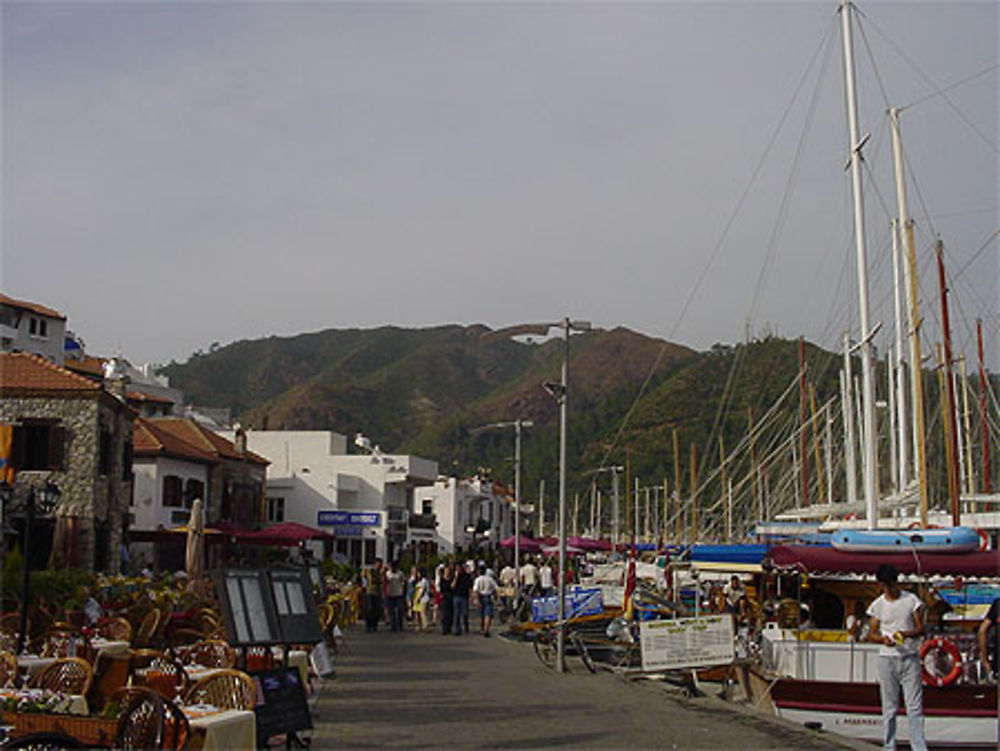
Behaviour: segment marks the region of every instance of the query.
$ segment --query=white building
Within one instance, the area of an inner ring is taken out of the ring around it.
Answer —
[[[397,556],[405,547],[416,542],[435,542],[433,521],[415,512],[414,489],[432,484],[437,477],[437,462],[413,456],[383,453],[376,448],[365,454],[347,454],[347,437],[330,431],[247,431],[247,449],[270,460],[267,478],[266,523],[293,521],[330,532],[336,536],[333,550],[354,565],[368,564],[377,556],[387,560]],[[232,431],[220,431],[221,436],[232,439]]]
[[[418,489],[415,494],[414,510],[424,514],[433,514],[437,521],[437,532],[438,544],[444,552],[452,553],[459,549],[468,550],[474,547],[496,547],[502,539],[513,534],[514,528],[513,513],[513,498],[505,489],[491,481],[478,478],[467,479],[439,478],[432,487]]]
[[[0,293],[0,351],[9,352],[26,352],[36,354],[60,366],[65,363],[64,344],[66,332],[66,316],[57,311],[38,304],[14,299]]]

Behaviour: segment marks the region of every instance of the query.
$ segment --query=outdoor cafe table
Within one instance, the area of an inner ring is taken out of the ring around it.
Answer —
[[[53,663],[60,658],[52,657],[43,657],[35,655],[20,655],[16,658],[18,668],[22,673],[26,673],[29,677],[33,676],[49,665]]]
[[[203,751],[227,751],[237,749],[251,751],[256,748],[256,720],[254,711],[236,710],[225,710],[220,712],[211,708],[196,705],[182,708],[189,721],[190,732],[185,749],[203,749]]]
[[[41,689],[16,689],[2,688],[0,691],[0,698],[8,699],[12,698],[17,699],[28,699],[37,698],[52,694],[54,692],[48,692]],[[80,715],[87,715],[89,712],[88,705],[85,697],[81,695],[73,695],[69,694],[65,696],[67,704],[65,709],[67,714]]]

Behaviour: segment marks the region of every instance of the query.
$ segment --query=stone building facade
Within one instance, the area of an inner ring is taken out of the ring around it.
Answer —
[[[60,491],[59,504],[51,515],[39,515],[32,531],[32,565],[38,567],[53,564],[113,572],[119,571],[122,530],[127,524],[132,484],[132,421],[135,413],[119,398],[98,383],[67,371],[38,356],[24,353],[0,353],[0,425],[13,425],[12,462],[16,473],[13,491],[4,510],[4,521],[18,530],[23,530],[25,504],[32,489],[51,481]],[[59,517],[64,517],[69,531],[61,548],[53,551],[53,531]]]

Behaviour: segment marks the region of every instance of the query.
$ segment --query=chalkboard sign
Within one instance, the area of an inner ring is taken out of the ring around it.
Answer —
[[[284,643],[303,644],[309,643],[316,644],[324,639],[320,625],[308,571],[303,569],[289,569],[269,571],[271,588],[277,620]]]
[[[216,578],[216,589],[221,603],[228,641],[234,646],[249,645],[261,645],[283,643],[270,581],[265,571],[247,570],[227,570],[219,573]]]
[[[258,745],[261,749],[267,746],[267,739],[276,735],[293,733],[313,727],[306,699],[305,688],[302,684],[298,668],[289,668],[282,670],[275,670],[256,672],[250,674],[257,685],[258,693],[258,702],[255,709]]]

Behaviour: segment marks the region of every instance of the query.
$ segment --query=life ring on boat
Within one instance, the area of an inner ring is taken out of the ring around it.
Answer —
[[[990,549],[990,537],[984,530],[980,529],[975,529],[980,541],[978,549],[980,551],[986,551]]]
[[[921,674],[924,685],[941,687],[949,685],[956,681],[962,670],[962,659],[957,646],[951,640],[941,637],[935,637],[924,642],[920,647],[919,656],[921,663]],[[926,657],[931,653],[938,650],[943,651],[951,661],[951,669],[945,675],[937,675],[928,671],[925,664]]]

